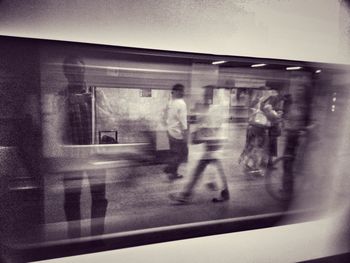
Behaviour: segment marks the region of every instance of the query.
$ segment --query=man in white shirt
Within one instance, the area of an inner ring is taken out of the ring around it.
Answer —
[[[181,84],[175,84],[172,89],[172,98],[169,102],[166,113],[167,115],[166,122],[170,148],[170,156],[168,166],[163,170],[169,174],[169,179],[172,180],[182,178],[183,176],[178,174],[177,171],[181,163],[186,161],[188,156],[187,137],[187,107],[185,102],[183,98],[184,96],[184,86]]]

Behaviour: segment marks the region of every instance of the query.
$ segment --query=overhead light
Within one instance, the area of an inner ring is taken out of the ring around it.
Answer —
[[[298,70],[302,68],[303,67],[287,67],[286,70]]]
[[[226,61],[215,61],[211,63],[213,64],[213,65],[226,63]]]
[[[319,69],[314,72],[318,74],[322,72],[322,70],[320,69]]]
[[[267,65],[265,64],[254,64],[250,66],[254,68],[255,67],[263,67]]]

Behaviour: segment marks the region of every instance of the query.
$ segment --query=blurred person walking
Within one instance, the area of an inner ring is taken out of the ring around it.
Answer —
[[[224,144],[226,139],[223,128],[224,116],[221,105],[211,105],[212,97],[214,86],[209,85],[204,87],[204,96],[203,111],[198,118],[198,129],[193,134],[192,142],[195,144],[203,144],[204,148],[204,152],[197,164],[190,178],[190,180],[181,193],[177,194],[169,194],[170,199],[177,203],[181,203],[183,204],[188,203],[193,194],[193,189],[198,182],[206,168],[210,163],[217,167],[222,184],[222,189],[220,192],[220,196],[211,200],[214,202],[221,202],[226,201],[230,198],[227,181],[225,174],[223,165],[221,161],[220,151]]]
[[[188,155],[187,136],[188,138],[187,131],[188,128],[187,123],[187,108],[186,104],[184,100],[184,86],[181,84],[175,84],[172,89],[171,95],[171,99],[168,104],[166,110],[166,117],[167,133],[169,141],[170,151],[170,157],[168,161],[168,165],[165,167],[164,172],[168,173],[168,178],[171,180],[179,179],[183,177],[182,175],[178,174],[178,169],[182,162],[187,161]]]

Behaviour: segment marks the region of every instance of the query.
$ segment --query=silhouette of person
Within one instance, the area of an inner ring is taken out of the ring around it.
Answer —
[[[189,182],[181,193],[177,195],[171,194],[169,195],[170,199],[178,203],[188,203],[193,193],[193,189],[198,182],[201,176],[209,164],[213,164],[217,167],[222,184],[222,189],[219,197],[211,199],[214,202],[221,202],[226,201],[230,198],[227,181],[222,163],[220,159],[220,149],[222,148],[226,138],[223,130],[224,116],[222,109],[220,105],[210,105],[214,88],[214,86],[204,86],[204,98],[203,111],[199,117],[197,134],[196,138],[199,142],[204,144],[204,152],[192,174]]]
[[[91,144],[93,135],[92,128],[92,97],[87,88],[85,82],[85,64],[83,60],[76,56],[69,56],[65,58],[63,65],[64,74],[68,82],[68,86],[64,92],[66,112],[66,124],[65,143],[75,145],[84,145]],[[105,187],[106,171],[103,169],[96,169],[83,171],[85,170],[65,172],[63,177],[64,189],[64,209],[68,226],[68,237],[79,237],[81,234],[81,209],[80,202],[82,187],[82,181],[85,173],[90,183],[91,203],[91,235],[104,234],[104,218],[106,213],[108,202],[106,198],[106,185]],[[82,163],[82,168],[86,159],[76,158],[71,158],[73,162]]]
[[[249,118],[246,134],[246,141],[245,146],[239,158],[238,162],[244,164],[244,170],[247,174],[254,175],[263,175],[265,165],[271,156],[270,151],[277,151],[277,142],[274,141],[275,144],[270,144],[269,139],[269,131],[272,123],[278,123],[282,112],[277,112],[273,107],[276,105],[271,104],[277,93],[268,87],[261,87],[260,91],[260,95],[257,99],[253,101],[251,106],[253,111]],[[265,116],[264,122],[258,123],[255,119],[258,113]]]
[[[167,134],[168,134],[170,149],[170,156],[168,164],[164,171],[169,174],[169,179],[172,180],[182,178],[183,176],[177,173],[179,165],[186,161],[188,156],[187,135],[187,107],[185,102],[183,98],[184,96],[184,86],[181,84],[175,84],[172,89],[172,97],[167,106],[166,115]]]
[[[268,129],[268,165],[271,169],[272,168],[273,158],[278,156],[278,137],[280,137],[282,132],[280,124],[281,122],[281,118],[273,118],[275,119],[271,119],[271,125]],[[274,109],[282,118],[283,114],[282,108],[283,106],[283,97],[278,89],[276,89],[277,94],[274,94],[270,96],[267,102],[271,105],[272,109]]]
[[[287,94],[284,100],[284,110],[285,128],[286,134],[284,150],[284,156],[288,156],[289,159],[283,163],[282,192],[285,195],[286,199],[291,199],[294,193],[294,169],[300,145],[300,138],[302,133],[308,133],[312,127],[312,118],[311,120],[312,112],[312,88],[306,83],[301,81],[293,86],[293,94]]]

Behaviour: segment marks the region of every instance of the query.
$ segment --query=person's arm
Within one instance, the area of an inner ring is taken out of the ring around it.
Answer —
[[[161,119],[161,123],[165,128],[167,125],[168,113],[169,105],[169,101],[163,110],[162,109]]]
[[[277,121],[281,116],[281,114],[277,112],[273,106],[272,100],[275,99],[272,97],[270,97],[268,98],[262,102],[261,107],[261,109],[271,121]]]
[[[178,112],[178,118],[181,124],[182,131],[184,136],[184,138],[186,138],[188,137],[188,133],[187,116],[187,107],[185,103],[182,104],[181,103]]]

